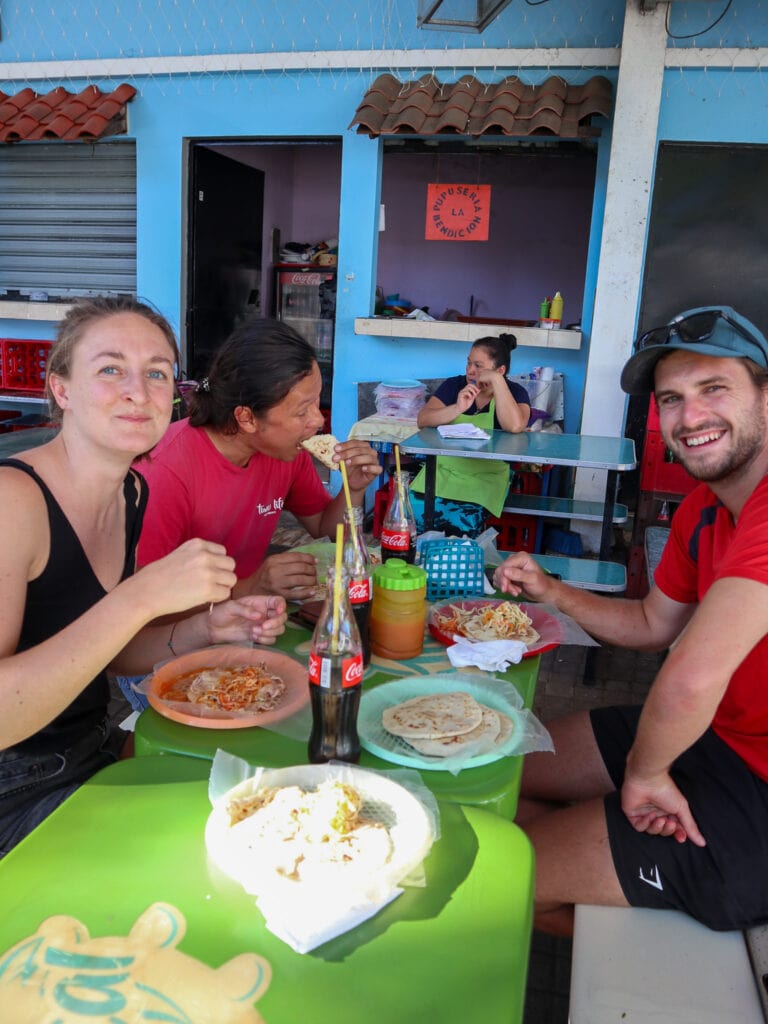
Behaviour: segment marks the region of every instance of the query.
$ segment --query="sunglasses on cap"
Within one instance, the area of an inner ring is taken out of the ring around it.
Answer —
[[[652,329],[641,335],[636,344],[636,352],[647,348],[666,345],[676,336],[684,344],[703,343],[713,336],[718,320],[723,320],[741,337],[756,348],[760,354],[759,363],[765,364],[765,350],[761,342],[747,329],[722,310],[714,309],[694,313],[688,316],[674,320],[669,324]]]

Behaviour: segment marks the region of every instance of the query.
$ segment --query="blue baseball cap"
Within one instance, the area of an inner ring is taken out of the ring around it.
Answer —
[[[756,326],[729,306],[706,306],[684,311],[663,326],[647,331],[637,339],[634,353],[623,368],[620,381],[622,389],[630,395],[650,394],[654,388],[654,372],[659,359],[672,350],[692,351],[704,355],[723,358],[749,358],[762,367],[768,369],[768,340]]]

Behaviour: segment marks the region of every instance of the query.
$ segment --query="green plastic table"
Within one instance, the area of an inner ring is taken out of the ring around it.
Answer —
[[[135,752],[137,756],[171,753],[211,760],[219,748],[243,758],[252,764],[275,768],[307,763],[307,744],[264,728],[222,729],[199,728],[173,721],[149,708],[140,714],[135,726]],[[422,778],[440,801],[483,806],[513,821],[516,812],[523,761],[523,756],[510,756],[487,765],[465,769],[455,776],[445,771],[422,771]],[[420,676],[453,670],[445,653],[445,648],[427,634],[421,657],[401,662],[383,661],[374,656],[362,682],[364,689],[408,675]],[[540,661],[539,656],[524,659],[499,676],[516,686],[527,708],[532,704]],[[278,641],[279,648],[306,662],[308,658],[311,635],[309,629],[289,622],[285,633]],[[359,761],[361,765],[388,771],[396,766],[364,750]]]
[[[267,930],[253,900],[241,888],[209,870],[203,832],[210,807],[207,796],[208,764],[198,759],[165,755],[121,761],[94,776],[0,863],[3,913],[0,917],[0,995],[9,978],[1,953],[31,934],[51,915],[71,915],[83,922],[92,936],[126,935],[137,918],[156,900],[171,904],[184,914],[188,928],[177,949],[216,969],[241,953],[253,952],[267,959],[272,967],[272,984],[255,1006],[266,1024],[290,1024],[309,1019],[315,1024],[383,1024],[438,1021],[442,1024],[514,1024],[522,1020],[532,917],[533,855],[527,838],[514,824],[479,808],[441,804],[441,835],[425,862],[426,888],[410,888],[371,919],[309,953],[301,956]],[[167,1012],[153,1020],[190,1021],[190,1017]],[[117,1013],[97,1020],[123,1021]]]

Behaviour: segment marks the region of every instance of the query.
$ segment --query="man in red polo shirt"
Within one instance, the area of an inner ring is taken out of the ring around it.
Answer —
[[[663,438],[675,456],[701,484],[679,506],[650,592],[643,600],[615,600],[572,588],[543,574],[527,553],[514,554],[496,571],[495,582],[501,590],[533,600],[551,602],[603,642],[645,650],[670,650],[642,707],[607,708],[571,715],[550,725],[556,753],[527,755],[518,821],[530,836],[537,854],[536,926],[556,934],[571,934],[575,903],[680,909],[714,929],[743,929],[768,920],[768,643],[768,340],[756,326],[727,306],[692,309],[642,336],[621,375],[621,386],[629,395],[656,394]]]

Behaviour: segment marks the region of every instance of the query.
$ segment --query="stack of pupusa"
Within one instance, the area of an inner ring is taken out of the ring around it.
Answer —
[[[427,756],[448,757],[470,753],[472,757],[504,744],[514,729],[512,718],[503,713],[479,703],[466,691],[453,691],[414,698],[384,710],[381,723],[388,732],[401,738],[419,753]]]

